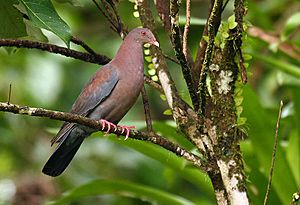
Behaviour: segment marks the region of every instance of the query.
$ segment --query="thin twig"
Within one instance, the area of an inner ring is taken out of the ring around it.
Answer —
[[[191,9],[191,4],[190,0],[186,0],[186,21],[184,29],[183,38],[183,44],[182,42],[183,52],[184,53],[186,60],[188,57],[188,53],[187,40],[190,27],[190,23]]]
[[[239,66],[241,74],[241,77],[242,83],[246,84],[248,80],[246,68],[244,65],[244,59],[242,53],[242,51],[240,47],[237,47],[236,50],[237,50],[237,54],[238,58]]]
[[[107,133],[107,126],[102,130],[102,124],[99,120],[95,120],[88,118],[75,114],[56,111],[49,110],[41,108],[35,108],[26,106],[22,106],[14,104],[10,104],[2,102],[0,102],[0,111],[6,112],[10,112],[16,114],[44,117],[47,118],[70,122],[72,123],[76,123],[90,127],[96,130],[100,130]],[[129,136],[130,138],[139,140],[148,141],[158,145],[193,163],[194,165],[198,167],[204,171],[209,171],[209,169],[205,162],[197,156],[182,148],[176,144],[161,136],[156,134],[150,134],[143,132],[135,130],[131,130]],[[112,133],[123,136],[127,134],[123,132],[122,127],[118,126],[117,125],[117,129],[110,129],[108,133]]]
[[[300,48],[295,45],[296,44],[291,44],[288,42],[281,42],[279,37],[269,33],[261,29],[262,28],[251,26],[247,31],[247,32],[249,35],[250,36],[258,38],[261,40],[270,44],[278,44],[278,49],[287,55],[297,60],[298,61],[300,61]]]
[[[10,104],[11,99],[12,85],[10,82],[9,87],[8,95],[8,99],[7,103]]]
[[[237,26],[233,29],[230,30],[230,33],[232,33],[234,37],[234,45],[239,61],[239,65],[242,82],[245,83],[243,84],[247,83],[247,73],[246,69],[244,65],[244,59],[242,53],[242,42],[243,44],[242,38],[244,30],[243,23],[243,17],[245,14],[245,9],[243,4],[242,2],[244,1],[239,1],[235,0],[234,4],[235,10],[234,8],[235,20],[237,22]]]
[[[206,48],[207,46],[207,42],[204,37],[208,35],[208,22],[210,21],[207,21],[204,28],[202,35],[202,37],[199,43],[199,46],[197,52],[195,61],[194,66],[192,69],[193,77],[196,85],[199,84],[200,73],[202,69],[203,66],[202,65],[204,60]],[[214,2],[216,0],[211,0],[208,13],[210,17],[213,8]]]
[[[178,60],[167,55],[168,54],[163,54],[164,57],[169,60],[177,64],[180,64]]]
[[[154,88],[160,92],[160,93],[164,93],[162,86],[158,83],[154,81],[149,77],[145,75],[144,76],[144,82],[148,84],[150,86]]]
[[[114,3],[110,0],[101,0],[101,1],[104,6],[109,17],[115,21],[114,23],[118,33],[121,37],[123,40],[128,33],[128,30],[124,28],[123,23],[118,13]],[[113,17],[114,15],[114,19]]]
[[[200,104],[198,112],[199,115],[202,115],[204,111],[205,100],[205,96],[204,92],[206,79],[207,71],[211,63],[211,62],[213,55],[213,51],[215,39],[215,35],[216,35],[220,24],[221,18],[221,16],[222,0],[215,0],[214,3],[213,7],[208,20],[208,31],[207,29],[208,37],[208,43],[206,47],[204,60],[200,74],[197,93],[199,94]]]
[[[27,40],[13,39],[0,39],[0,47],[6,46],[7,47],[28,48],[38,49],[52,53],[60,54],[67,57],[72,57],[72,58],[81,60],[87,62],[95,63],[101,65],[103,65],[109,62],[110,60],[111,59],[106,56],[97,54],[93,54],[82,52],[55,45],[47,43],[43,43],[34,41]]]
[[[101,7],[97,2],[96,0],[92,0],[96,6],[99,10],[109,22],[111,26],[111,27],[113,30],[118,32],[118,29],[113,21]]]
[[[267,189],[264,200],[264,203],[262,204],[266,205],[271,188],[272,179],[274,166],[275,164],[275,158],[277,150],[278,138],[278,133],[280,122],[282,112],[283,102],[281,99],[280,104],[279,111],[276,125],[276,129],[274,139],[274,143],[272,155],[271,165],[270,169],[268,182]]]
[[[73,36],[72,35],[71,41],[76,44],[79,45],[84,48],[87,52],[92,54],[95,55],[96,55],[96,52],[86,44],[86,43],[79,39]]]
[[[149,133],[153,133],[152,121],[151,116],[149,102],[145,87],[144,85],[141,92],[142,96],[142,97],[144,108],[145,115],[145,119],[147,127],[148,134]]]
[[[229,1],[230,0],[225,0],[227,1],[223,4],[222,11],[223,12],[227,5]]]
[[[192,77],[191,70],[190,66],[188,62],[188,58],[186,58],[183,52],[182,47],[180,31],[178,20],[179,5],[179,1],[177,0],[171,0],[170,3],[171,26],[171,32],[170,36],[175,53],[175,54],[177,58],[180,63],[185,82],[189,91],[190,96],[195,109],[198,110],[199,105],[199,101],[197,93],[197,90]]]

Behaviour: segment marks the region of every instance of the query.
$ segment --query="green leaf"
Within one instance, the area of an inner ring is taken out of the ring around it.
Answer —
[[[299,147],[300,141],[300,129],[298,125],[299,125],[300,121],[300,93],[299,86],[291,86],[291,88],[293,96],[293,101],[295,113],[294,115],[295,127],[296,128],[293,133],[292,131],[290,138],[289,139],[289,143],[287,149],[287,158],[289,163],[291,167],[291,169],[294,174],[297,184],[300,184],[300,176],[299,172],[300,168],[300,162],[299,158],[300,154],[300,145]]]
[[[157,75],[153,75],[155,76],[151,76],[151,79],[156,82],[159,80]]]
[[[13,5],[18,3],[18,1],[16,0],[4,0],[6,1],[1,1],[0,6],[0,17],[1,21],[0,34],[0,38],[17,38],[27,36],[25,24],[24,24],[22,15]]]
[[[287,21],[284,27],[281,35],[281,39],[282,41],[286,41],[289,37],[289,35],[290,35],[299,27],[300,23],[300,12],[296,12],[298,13],[293,14]]]
[[[148,66],[149,69],[155,69],[155,67],[153,63],[150,63]]]
[[[200,170],[190,166],[186,166],[188,161],[163,148],[157,145],[144,141],[134,140],[129,138],[128,140],[120,140],[115,137],[109,137],[108,139],[114,142],[131,148],[157,161],[170,168],[177,174],[188,181],[197,186],[199,190],[202,190],[203,194],[209,197],[213,197],[213,189],[208,176],[200,171]],[[168,128],[164,127],[163,133],[164,135]],[[156,126],[154,123],[154,129]]]
[[[211,79],[209,74],[207,74],[206,81],[206,85],[208,92],[210,96],[213,96],[212,91],[211,83]]]
[[[28,35],[29,36],[36,40],[43,42],[48,42],[48,38],[42,33],[41,29],[36,27],[32,25],[32,22],[26,19],[24,19],[24,22],[26,26],[26,30]]]
[[[235,17],[236,16],[232,15],[228,18],[228,27],[229,29],[233,29],[237,26],[237,22],[235,22]]]
[[[171,109],[167,109],[162,113],[165,115],[172,115],[172,110]]]
[[[164,94],[160,94],[160,98],[164,101],[166,101],[166,96]]]
[[[209,38],[208,36],[207,36],[203,36],[204,42],[205,40],[208,44]]]
[[[243,57],[245,61],[248,61],[252,59],[252,55],[243,53]]]
[[[22,2],[26,9],[27,13],[29,17],[32,22],[36,27],[45,29],[52,32],[64,41],[68,47],[69,47],[71,36],[70,29],[68,25],[63,21],[57,13],[52,4],[50,0],[42,0],[38,1],[34,0],[19,0]]]
[[[239,117],[237,122],[238,126],[244,125],[247,121],[247,118],[245,117],[241,117],[240,118]]]
[[[261,55],[257,55],[253,53],[252,52],[252,56],[258,59],[259,59],[264,62],[271,65],[271,68],[280,70],[286,73],[293,75],[295,77],[300,78],[300,67],[296,66],[297,65],[290,64],[287,62],[281,61],[283,60],[278,60],[274,58]]]
[[[145,56],[145,60],[148,62],[152,62],[152,56]]]
[[[158,121],[154,121],[153,124],[154,129],[157,130],[157,133],[160,134],[165,137],[174,142],[179,144],[181,146],[187,150],[192,151],[195,147],[182,133],[178,132],[176,125],[174,122],[175,121],[162,121],[164,122]]]
[[[48,40],[46,36],[42,33],[41,29],[33,25],[33,24],[30,20],[24,19],[23,20],[26,26],[26,31],[29,39],[34,38],[32,39],[37,40],[43,42],[48,42]],[[26,9],[22,3],[18,3],[20,4],[14,5],[15,8],[25,15],[28,16],[26,10]]]
[[[237,106],[236,109],[236,114],[239,116],[243,111],[243,107],[241,106]]]
[[[111,194],[120,195],[126,197],[138,198],[143,201],[147,201],[153,204],[178,204],[190,205],[194,204],[194,203],[182,197],[177,195],[171,194],[167,192],[143,185],[138,184],[126,181],[118,180],[107,180],[99,179],[80,186],[64,194],[61,198],[51,204],[56,205],[62,205],[69,204],[74,201],[81,198],[91,196],[95,196],[107,194]]]
[[[155,69],[152,69],[148,70],[149,75],[153,76],[154,75],[156,74],[156,70]]]
[[[150,50],[149,49],[145,49],[144,52],[145,55],[149,55],[150,54]]]
[[[236,106],[240,106],[242,104],[243,100],[243,96],[236,96],[238,97],[234,97],[235,104]]]

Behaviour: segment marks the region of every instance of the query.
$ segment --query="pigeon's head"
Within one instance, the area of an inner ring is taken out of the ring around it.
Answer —
[[[159,47],[159,43],[158,42],[151,31],[147,28],[136,28],[134,29],[127,35],[132,37],[136,40],[135,41],[143,44],[148,43],[156,46]]]

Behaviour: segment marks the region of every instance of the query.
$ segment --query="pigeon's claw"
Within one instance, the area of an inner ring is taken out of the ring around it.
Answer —
[[[101,128],[102,132],[105,128],[106,126],[107,128],[106,134],[107,132],[108,134],[111,129],[111,127],[114,127],[114,131],[118,130],[117,129],[117,126],[114,124],[106,120],[102,119],[100,119],[100,121],[102,124],[102,130]]]
[[[120,126],[122,129],[121,134],[125,134],[124,133],[126,130],[125,140],[127,140],[129,136],[131,129],[135,129],[137,127],[133,126]]]

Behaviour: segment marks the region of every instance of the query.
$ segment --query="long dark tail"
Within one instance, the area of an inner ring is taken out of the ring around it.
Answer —
[[[42,170],[43,173],[47,175],[55,177],[60,175],[67,167],[68,166],[78,150],[83,141],[85,137],[76,135],[74,136],[71,131],[64,134],[69,136],[64,136],[65,138],[58,146],[57,148],[46,163]]]

